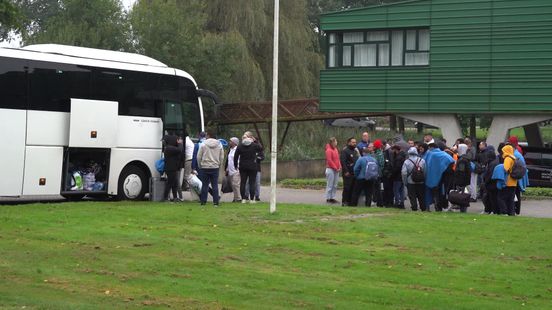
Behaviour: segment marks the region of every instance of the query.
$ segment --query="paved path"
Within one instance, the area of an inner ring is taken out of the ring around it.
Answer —
[[[302,203],[326,205],[324,194],[324,190],[313,190],[278,188],[277,193],[277,201],[285,203]],[[552,218],[552,200],[524,200],[522,203],[521,215],[523,216],[545,218]],[[481,202],[472,203],[468,211],[470,213],[480,213],[484,208]],[[269,201],[270,195],[270,188],[263,186],[261,190],[261,201]],[[224,194],[222,201],[232,201],[232,194]],[[406,210],[410,210],[410,206],[408,201],[405,202]],[[341,196],[341,191],[338,190],[336,197],[340,200]]]
[[[277,188],[277,196],[278,202],[285,203],[301,203],[317,205],[327,205],[324,196],[324,190],[314,190]],[[522,216],[545,218],[552,218],[552,200],[524,200],[522,203]],[[0,198],[0,205],[5,203],[14,204],[34,202],[38,200],[42,202],[61,202],[65,200],[60,196],[36,196],[32,197],[26,197],[15,200],[11,198]],[[270,196],[270,187],[263,186],[261,189],[261,200],[268,203]],[[472,203],[468,211],[471,213],[480,213],[483,209],[482,202]],[[233,193],[223,194],[221,201],[228,203],[232,201]],[[190,199],[189,193],[185,191],[184,199]],[[337,197],[341,198],[341,191],[337,191]],[[409,202],[406,201],[407,210],[409,210]]]

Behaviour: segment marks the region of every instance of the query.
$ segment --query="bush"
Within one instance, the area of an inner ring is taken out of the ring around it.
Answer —
[[[280,184],[282,187],[298,189],[324,189],[326,186],[326,179],[320,178],[316,178],[318,179],[285,179],[280,182]],[[338,184],[338,188],[342,188],[342,180],[340,180]]]

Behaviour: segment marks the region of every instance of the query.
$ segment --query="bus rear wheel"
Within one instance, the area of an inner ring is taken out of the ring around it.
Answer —
[[[145,172],[141,169],[133,165],[129,165],[124,168],[121,173],[119,178],[117,199],[122,200],[135,200],[133,201],[143,200],[147,190],[147,186],[148,182]]]

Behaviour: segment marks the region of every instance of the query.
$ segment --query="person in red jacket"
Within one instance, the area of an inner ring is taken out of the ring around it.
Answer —
[[[336,192],[339,179],[339,173],[341,170],[341,164],[339,156],[339,152],[337,147],[338,143],[335,137],[329,138],[329,142],[326,146],[325,154],[326,160],[326,169],[325,173],[327,182],[326,193],[326,202],[331,203],[339,203],[335,198]]]

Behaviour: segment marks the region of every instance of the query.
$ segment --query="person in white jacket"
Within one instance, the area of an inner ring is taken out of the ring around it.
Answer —
[[[201,174],[202,188],[200,196],[200,204],[205,206],[209,189],[209,184],[211,184],[213,192],[213,202],[215,207],[218,207],[220,198],[219,193],[218,184],[219,170],[224,160],[224,153],[223,146],[213,133],[207,130],[206,135],[206,139],[199,148],[197,158],[198,168],[201,169]]]

